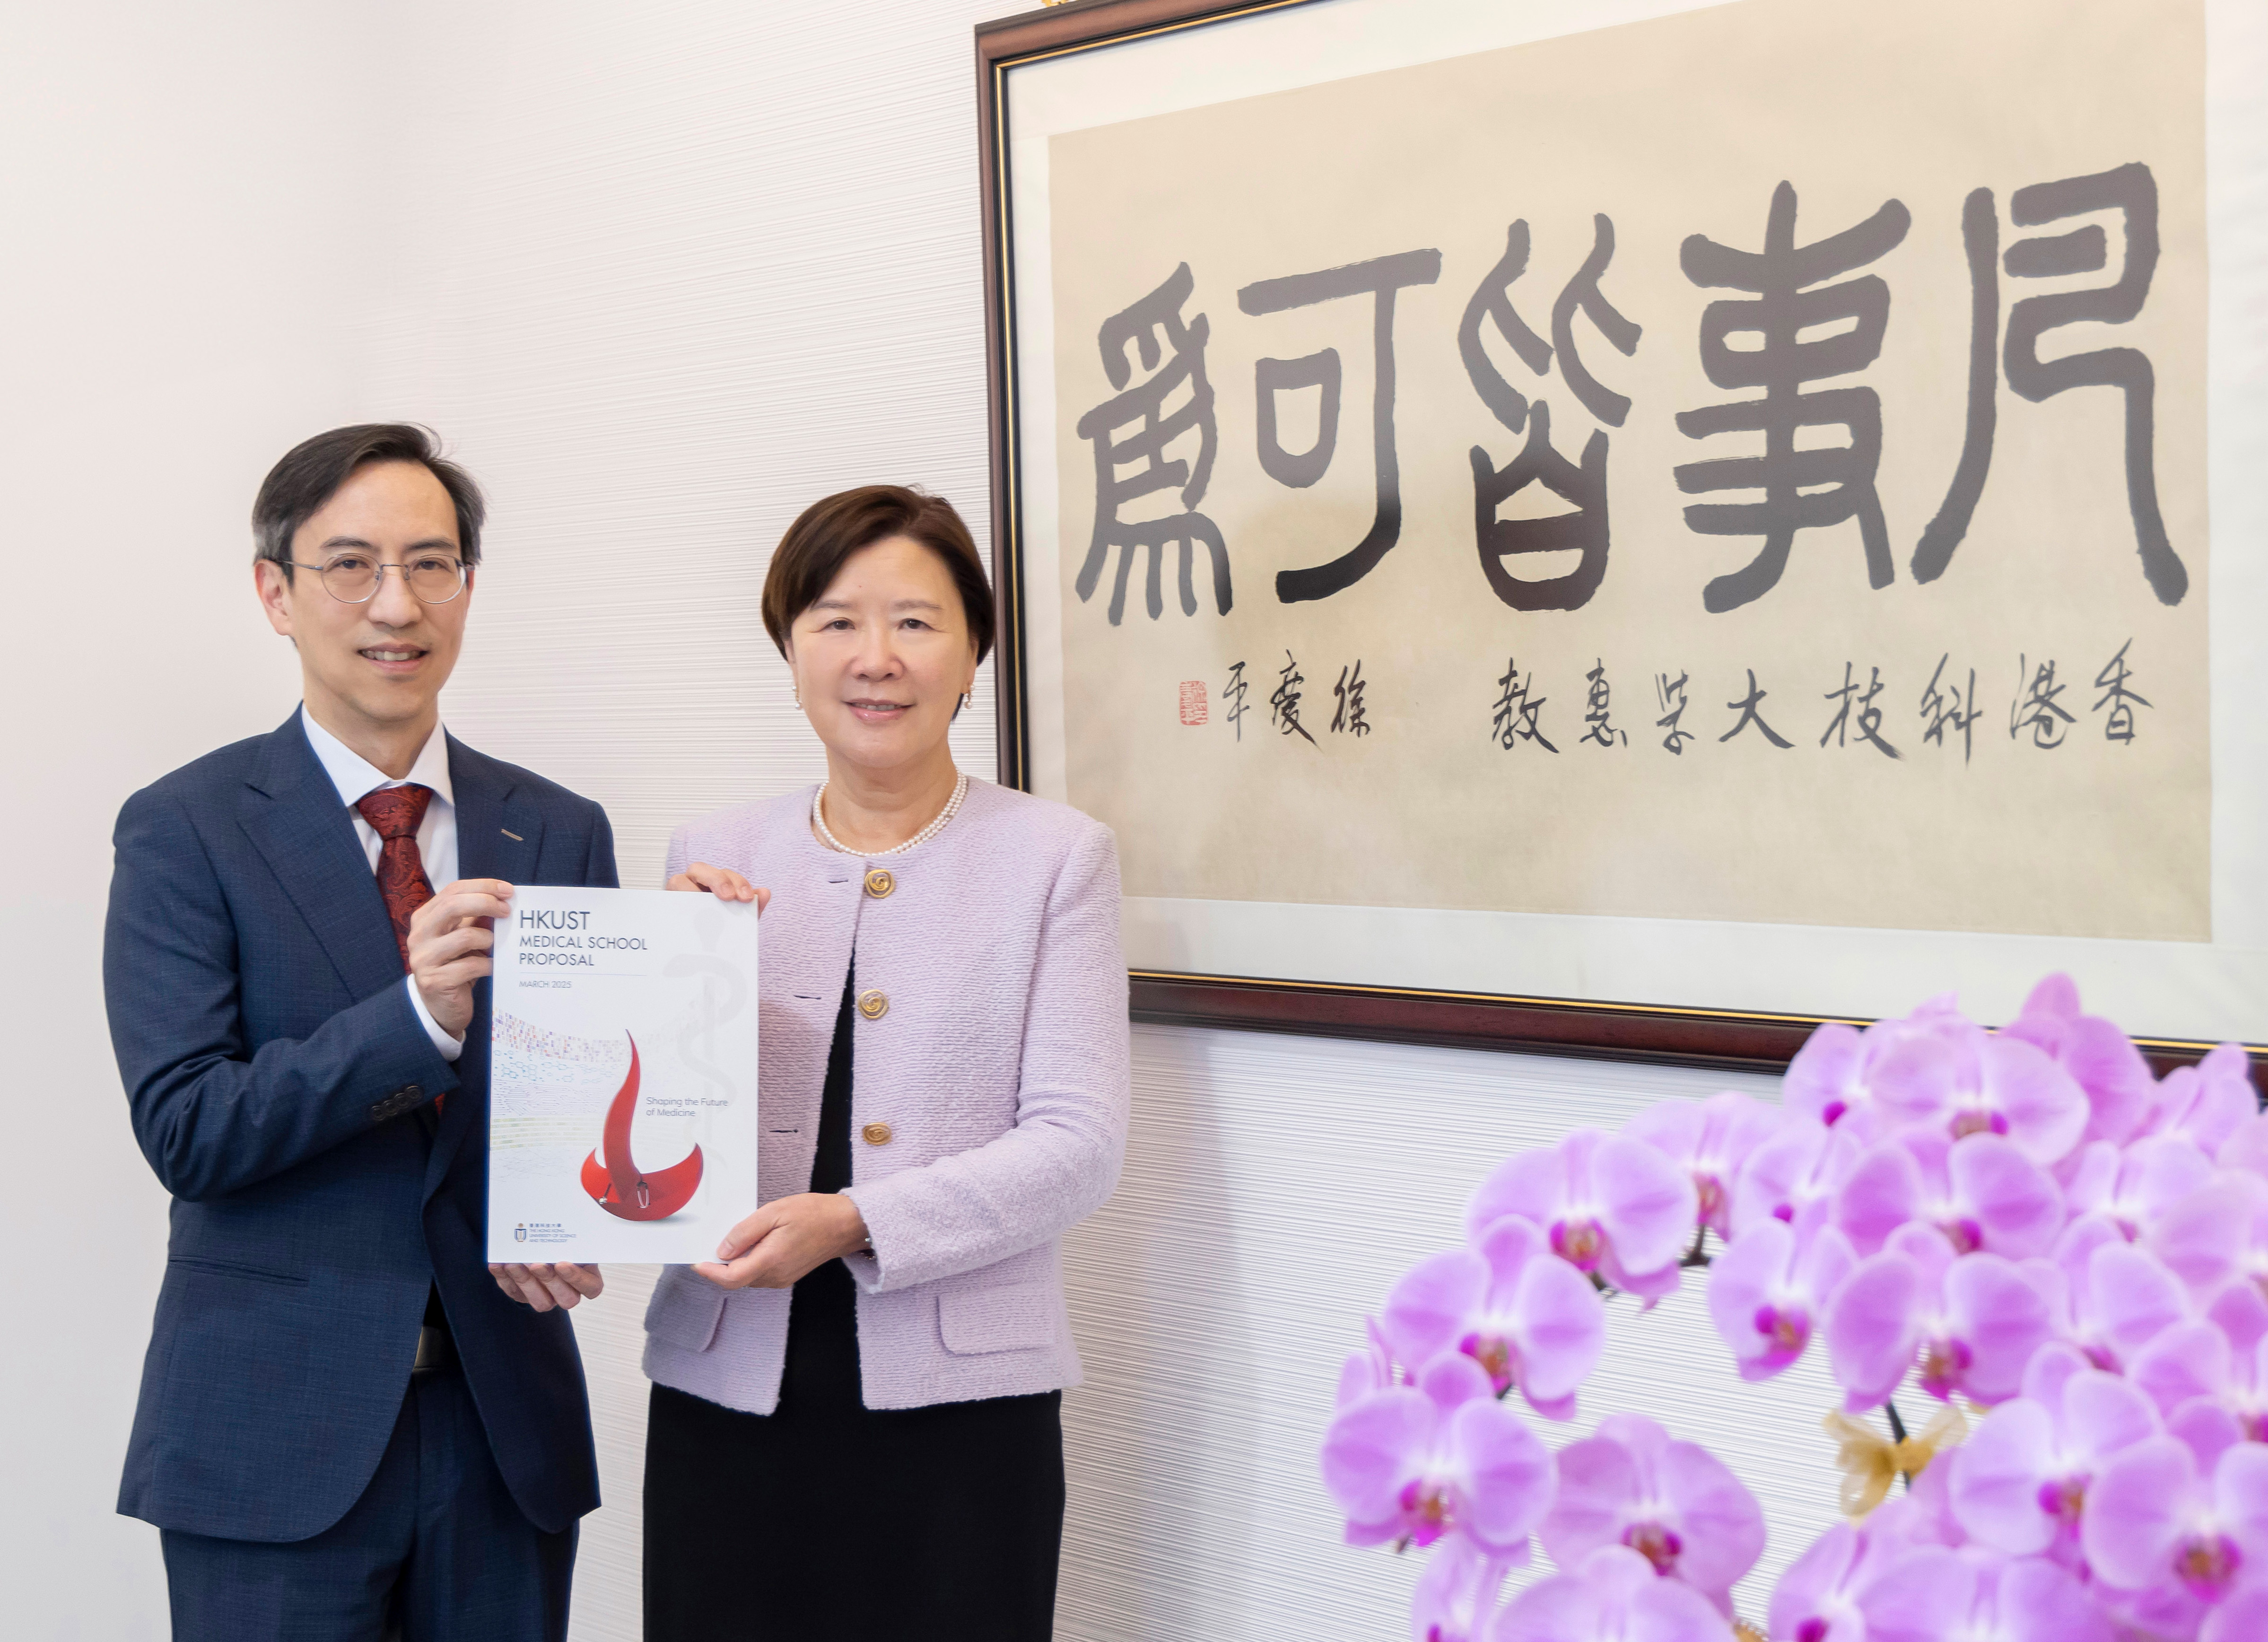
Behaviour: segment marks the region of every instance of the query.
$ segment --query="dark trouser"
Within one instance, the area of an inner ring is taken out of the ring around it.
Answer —
[[[521,1514],[497,1469],[460,1372],[452,1367],[415,1374],[389,1443],[369,1487],[339,1522],[310,1539],[282,1543],[226,1540],[172,1531],[162,1533],[175,1642],[373,1642],[398,1635],[411,1642],[563,1642],[577,1530],[542,1534]]]

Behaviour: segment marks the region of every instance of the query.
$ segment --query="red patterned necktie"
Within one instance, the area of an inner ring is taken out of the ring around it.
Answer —
[[[423,865],[416,835],[434,792],[422,784],[410,784],[376,790],[362,797],[354,806],[383,841],[377,868],[377,881],[397,940],[405,971],[409,968],[409,935],[412,913],[433,897],[434,891]]]

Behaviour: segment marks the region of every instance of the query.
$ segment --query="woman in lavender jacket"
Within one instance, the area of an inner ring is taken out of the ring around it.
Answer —
[[[646,1316],[652,1397],[644,1498],[647,1640],[909,1637],[1043,1642],[1050,1632],[1064,1498],[1059,1395],[1080,1375],[1064,1300],[1059,1240],[1113,1189],[1122,1159],[1130,1093],[1127,1000],[1113,835],[1078,812],[957,773],[946,735],[993,639],[992,600],[966,526],[943,499],[877,485],[821,500],[792,526],[770,563],[762,605],[767,630],[792,666],[799,703],[826,747],[828,777],[818,788],[731,810],[679,828],[668,853],[669,886],[761,902],[761,1172],[755,1202],[711,1263],[666,1270]]]

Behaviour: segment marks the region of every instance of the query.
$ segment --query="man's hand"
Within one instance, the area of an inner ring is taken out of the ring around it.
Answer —
[[[555,1264],[492,1264],[488,1267],[499,1287],[508,1297],[530,1306],[540,1314],[555,1308],[571,1309],[584,1299],[596,1299],[604,1290],[600,1267],[559,1263]]]
[[[755,901],[760,917],[771,897],[769,889],[752,887],[743,875],[733,871],[696,861],[665,884],[668,891],[711,893],[724,900],[743,902]]]
[[[454,880],[412,914],[409,939],[409,971],[429,1012],[444,1030],[461,1039],[474,1013],[473,984],[492,972],[493,919],[508,915],[514,887],[500,880]]]
[[[829,1260],[850,1254],[867,1246],[868,1231],[854,1200],[843,1194],[804,1193],[778,1199],[763,1206],[733,1227],[719,1247],[718,1261],[695,1264],[694,1271],[728,1290],[757,1286],[784,1289]]]

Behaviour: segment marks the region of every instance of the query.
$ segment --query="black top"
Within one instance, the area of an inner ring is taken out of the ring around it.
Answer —
[[[781,1407],[802,1413],[862,1409],[863,1403],[858,1347],[855,1283],[843,1260],[829,1260],[794,1284],[781,1392]],[[855,961],[846,978],[828,1053],[814,1164],[808,1189],[814,1193],[836,1193],[851,1185],[851,1119]]]

